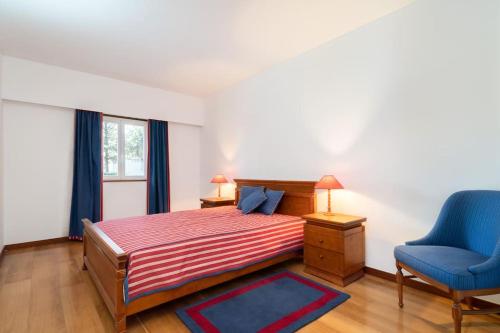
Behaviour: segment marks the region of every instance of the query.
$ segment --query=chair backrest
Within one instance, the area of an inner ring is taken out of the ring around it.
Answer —
[[[454,193],[448,198],[443,207],[438,218],[435,228],[433,230],[434,236],[440,245],[458,247],[470,250],[486,256],[491,256],[500,237],[500,191],[474,190],[476,191],[463,191]]]

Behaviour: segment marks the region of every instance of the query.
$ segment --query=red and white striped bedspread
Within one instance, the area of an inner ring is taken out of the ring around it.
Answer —
[[[245,215],[233,206],[176,212],[104,221],[96,224],[102,230],[128,255],[127,279],[124,288],[125,301],[128,302],[139,297],[160,291],[173,288],[194,280],[242,268],[250,265],[303,247],[303,220],[298,217],[278,214],[270,216],[258,213]]]

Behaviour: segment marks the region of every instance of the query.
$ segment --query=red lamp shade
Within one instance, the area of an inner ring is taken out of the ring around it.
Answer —
[[[342,189],[344,188],[342,184],[332,175],[326,175],[321,178],[319,182],[316,183],[315,188],[318,189]]]
[[[213,183],[219,183],[217,184],[224,183],[228,183],[228,182],[224,175],[220,174],[218,174],[213,177],[210,182]]]

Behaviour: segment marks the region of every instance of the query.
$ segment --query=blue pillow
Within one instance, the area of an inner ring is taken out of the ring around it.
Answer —
[[[263,191],[254,191],[244,199],[241,204],[241,209],[243,214],[247,214],[252,212],[264,202],[267,200],[267,197]]]
[[[237,206],[238,209],[242,209],[241,207],[242,201],[252,193],[255,191],[259,191],[262,192],[264,191],[264,187],[262,186],[242,186],[242,188],[240,189],[238,205]]]
[[[267,200],[260,205],[257,210],[259,212],[263,213],[267,215],[271,215],[274,213],[278,206],[285,192],[286,191],[280,191],[268,189],[266,189],[265,194],[267,196]]]

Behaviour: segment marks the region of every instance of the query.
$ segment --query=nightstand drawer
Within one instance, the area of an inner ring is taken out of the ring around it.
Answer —
[[[344,252],[344,235],[342,231],[327,228],[313,225],[305,224],[304,229],[304,241],[306,244],[313,245],[317,247],[342,253]]]
[[[343,271],[343,262],[344,258],[342,254],[337,253],[313,246],[309,245],[304,245],[304,263],[309,266],[310,266],[329,272],[340,275],[342,275]]]

